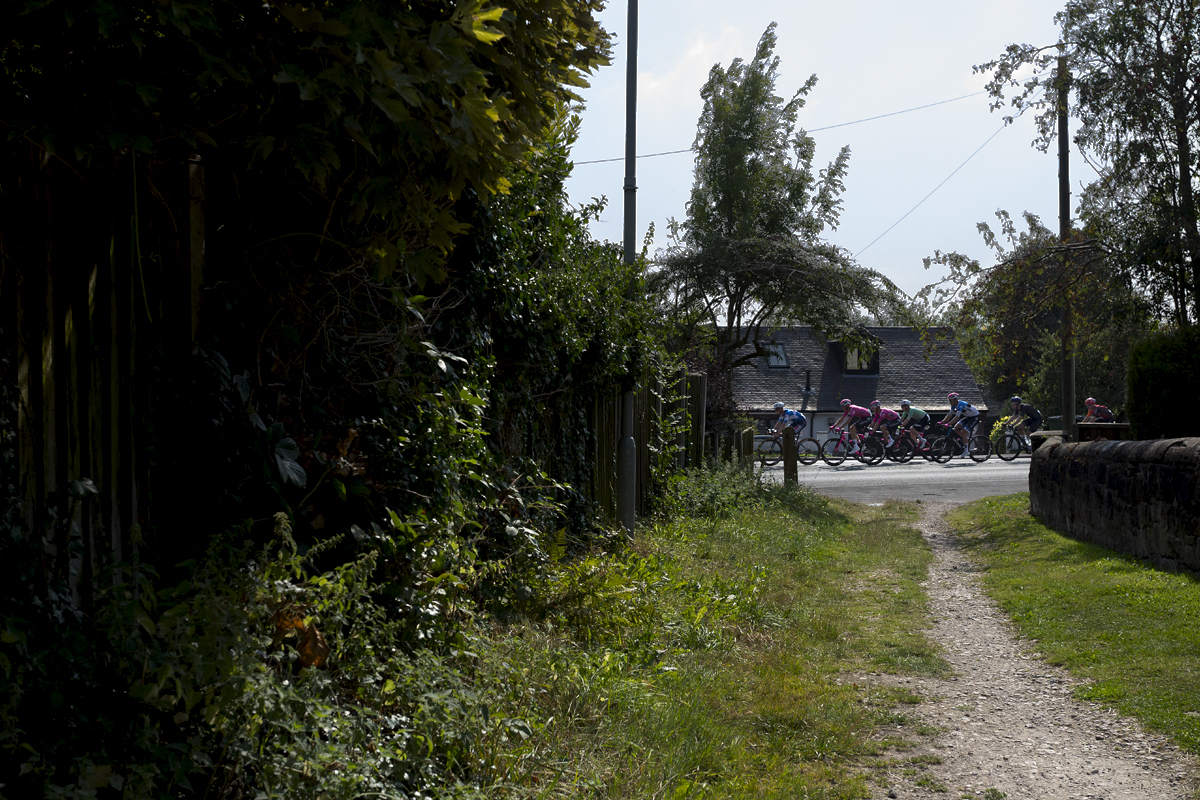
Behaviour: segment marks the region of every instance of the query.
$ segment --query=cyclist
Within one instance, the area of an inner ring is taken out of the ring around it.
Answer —
[[[1111,410],[1104,406],[1098,404],[1094,397],[1088,397],[1085,401],[1087,412],[1082,422],[1089,422],[1110,423],[1115,422],[1115,418]]]
[[[961,399],[958,393],[952,392],[947,395],[950,406],[950,410],[941,422],[951,427],[953,431],[962,442],[963,448],[958,457],[963,458],[969,457],[969,449],[968,444],[969,438],[980,418],[980,411],[971,404]]]
[[[807,425],[807,420],[803,414],[798,411],[786,408],[783,402],[775,402],[774,407],[779,416],[772,430],[776,435],[781,435],[785,427],[789,426],[793,427],[797,436]]]
[[[846,429],[854,445],[850,455],[856,455],[860,452],[859,447],[859,438],[868,425],[872,415],[869,409],[853,405],[849,399],[841,399],[840,404],[843,414],[831,428],[839,428],[846,424]]]
[[[1020,396],[1014,395],[1010,400],[1012,413],[1006,422],[1014,427],[1017,433],[1028,443],[1027,435],[1037,431],[1043,423],[1041,412],[1030,404],[1024,402]]]
[[[893,410],[882,407],[881,402],[877,399],[871,402],[870,407],[872,414],[870,421],[870,431],[878,430],[882,424],[884,430],[884,445],[890,447],[892,445],[900,419],[899,414]]]
[[[912,405],[908,399],[903,399],[900,404],[901,408],[900,421],[901,427],[907,430],[907,434],[917,449],[923,448],[927,444],[923,435],[928,428],[932,421],[925,411]]]

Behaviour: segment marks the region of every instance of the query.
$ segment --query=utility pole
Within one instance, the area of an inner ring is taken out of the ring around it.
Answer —
[[[625,156],[624,203],[624,263],[633,264],[636,260],[636,122],[638,19],[637,0],[628,0],[626,148]],[[636,517],[637,475],[637,451],[633,434],[634,394],[631,389],[622,397],[621,434],[617,451],[617,520],[632,538]]]
[[[1071,78],[1065,55],[1060,55],[1058,61],[1057,93],[1057,113],[1059,148],[1059,193],[1060,245],[1065,246],[1071,239],[1071,224],[1069,158],[1068,103]],[[1062,372],[1061,381],[1062,427],[1065,439],[1069,441],[1076,439],[1075,410],[1075,361],[1073,335],[1073,312],[1069,289],[1065,283],[1060,283],[1061,317],[1060,339]],[[1068,257],[1065,249],[1062,253],[1062,277],[1066,277]]]

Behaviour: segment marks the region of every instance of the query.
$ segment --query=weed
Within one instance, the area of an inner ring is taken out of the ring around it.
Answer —
[[[946,786],[931,776],[926,775],[920,778],[916,781],[916,785],[921,786],[937,793],[944,793],[948,791]]]

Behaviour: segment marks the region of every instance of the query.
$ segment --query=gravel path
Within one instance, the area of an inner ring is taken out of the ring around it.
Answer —
[[[977,567],[960,549],[943,518],[951,503],[924,503],[919,527],[935,554],[927,587],[935,624],[930,634],[940,643],[956,675],[947,680],[876,675],[857,676],[856,683],[903,685],[927,699],[904,713],[941,733],[923,738],[905,729],[906,738],[922,740],[918,748],[891,753],[898,764],[886,773],[888,787],[872,786],[872,798],[1008,798],[1012,800],[1087,798],[1110,800],[1182,800],[1197,796],[1197,762],[1163,737],[1143,731],[1135,720],[1071,697],[1078,680],[1041,660],[1029,642],[1018,639],[1007,619],[981,589]]]

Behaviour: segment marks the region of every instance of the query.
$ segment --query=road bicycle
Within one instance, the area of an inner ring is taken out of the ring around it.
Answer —
[[[915,452],[914,446],[910,439],[906,436],[890,430],[891,444],[884,444],[882,430],[869,431],[861,440],[862,460],[871,466],[880,463],[885,457],[898,463],[905,463],[911,460]]]
[[[945,431],[944,435],[928,438],[929,444],[928,451],[920,450],[917,452],[930,460],[939,463],[946,463],[961,453],[963,449],[963,443],[961,439],[952,429],[940,422],[934,422],[933,427],[939,431]],[[973,462],[981,463],[989,459],[992,451],[990,441],[983,434],[972,434],[967,441],[967,453]]]
[[[932,422],[922,445],[914,447],[914,455],[919,455],[929,461],[939,463],[946,463],[961,451],[961,443],[956,450],[957,437],[952,440],[948,437],[949,431],[948,427],[940,422]]]
[[[861,453],[852,453],[854,443],[846,429],[842,428],[830,427],[830,434],[838,433],[837,438],[828,438],[821,447],[821,459],[830,466],[837,466],[843,463],[848,456],[863,460]]]
[[[993,450],[1000,459],[1006,461],[1011,461],[1017,458],[1022,450],[1029,452],[1032,456],[1033,450],[1032,444],[1028,437],[1017,433],[1015,427],[1010,424],[1004,424],[1002,433],[998,434],[992,444]]]
[[[755,450],[763,466],[774,466],[782,461],[783,455],[782,436],[778,434],[763,436],[755,436]],[[820,457],[821,444],[809,436],[796,441],[798,462],[805,465],[813,465]]]

